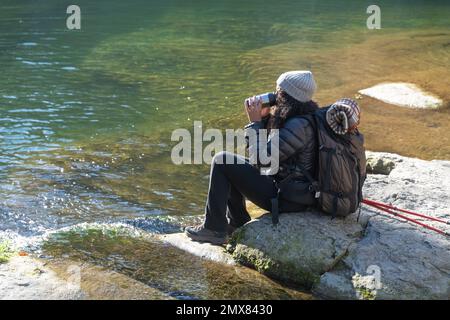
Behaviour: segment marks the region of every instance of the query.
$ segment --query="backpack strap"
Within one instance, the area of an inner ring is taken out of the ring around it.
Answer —
[[[313,177],[308,170],[306,170],[302,164],[297,164],[297,166],[310,183],[310,191],[314,191],[316,199],[320,197],[320,193],[321,193],[320,187],[316,179],[313,178]]]
[[[306,170],[304,166],[300,163],[296,164],[296,165],[300,170],[300,171],[307,179],[311,184],[310,187],[311,191],[314,191],[316,199],[320,197],[320,187],[318,184],[317,179],[314,178],[308,170]],[[317,146],[317,147],[316,153],[314,161],[317,162],[319,149],[320,148],[319,144],[318,131],[318,123],[316,117],[317,117],[316,113],[312,113],[314,114],[310,114],[302,116],[300,117],[308,121],[314,132],[314,136]],[[300,151],[298,151],[291,156],[293,156],[297,155]]]
[[[273,225],[277,225],[279,222],[279,202],[280,194],[280,190],[278,187],[276,197],[272,198],[271,201],[271,209],[272,221]]]

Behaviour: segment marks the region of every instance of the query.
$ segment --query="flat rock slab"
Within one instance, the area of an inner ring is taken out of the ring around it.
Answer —
[[[414,84],[406,83],[382,83],[366,89],[360,90],[359,93],[382,101],[391,104],[404,107],[415,108],[437,108],[444,104],[442,100],[430,94],[426,93]]]
[[[159,239],[169,244],[187,252],[196,256],[209,260],[213,261],[227,264],[231,265],[235,265],[236,263],[232,257],[226,251],[224,247],[220,246],[212,245],[208,243],[201,243],[193,241],[189,238],[183,233],[172,233],[174,234],[160,235]]]

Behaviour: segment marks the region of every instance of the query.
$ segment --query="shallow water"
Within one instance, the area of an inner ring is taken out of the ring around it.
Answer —
[[[82,30],[69,32],[65,27],[66,8],[57,0],[44,2],[3,0],[0,13],[0,230],[31,236],[85,222],[112,222],[145,217],[169,217],[175,221],[202,214],[207,185],[208,165],[174,166],[170,159],[172,129],[183,127],[192,130],[193,120],[202,120],[204,128],[236,128],[246,123],[240,103],[249,95],[273,89],[274,82],[279,73],[292,69],[313,69],[319,86],[317,99],[323,106],[342,96],[352,96],[360,89],[384,81],[410,81],[441,97],[448,106],[450,99],[450,7],[447,1],[379,1],[382,12],[382,30],[366,30],[366,9],[371,1],[180,1],[77,1],[82,11]],[[360,100],[363,110],[362,129],[366,134],[368,148],[424,158],[450,159],[450,110],[447,106],[437,111],[407,110],[365,98]],[[175,250],[165,258],[169,267],[176,264],[180,252]],[[126,242],[113,250],[126,250],[138,246],[137,242]],[[149,255],[147,265],[154,259],[153,270],[162,259]],[[192,297],[204,297],[191,292]]]
[[[142,282],[156,290],[159,296],[163,295],[178,299],[310,299],[310,295],[304,294],[295,290],[286,288],[254,271],[244,267],[226,265],[205,260],[191,255],[179,249],[148,237],[131,236],[120,229],[112,231],[103,229],[87,228],[88,229],[64,232],[51,236],[44,245],[43,251],[46,256],[57,257],[63,257],[76,263],[82,261],[103,266]]]

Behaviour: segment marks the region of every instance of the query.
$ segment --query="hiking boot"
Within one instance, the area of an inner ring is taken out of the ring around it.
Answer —
[[[221,245],[227,243],[227,236],[226,232],[219,232],[207,229],[202,225],[194,227],[186,227],[185,230],[186,235],[193,240],[199,242],[206,242],[211,243],[215,245]]]

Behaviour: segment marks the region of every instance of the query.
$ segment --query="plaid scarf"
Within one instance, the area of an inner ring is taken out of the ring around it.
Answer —
[[[336,134],[340,135],[344,135],[345,133],[354,131],[359,124],[360,120],[360,108],[354,100],[346,98],[343,98],[331,105],[326,114],[326,118],[327,122],[331,128]]]

